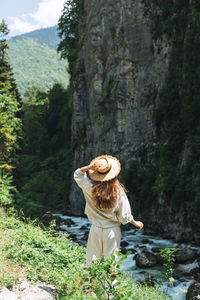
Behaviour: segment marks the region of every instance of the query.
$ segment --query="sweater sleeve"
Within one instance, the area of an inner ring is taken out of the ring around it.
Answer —
[[[91,181],[87,176],[86,172],[82,172],[80,168],[78,168],[74,173],[74,179],[78,185],[82,190],[86,190],[91,188]]]
[[[117,217],[120,223],[124,224],[123,225],[128,223],[132,221],[134,219],[132,215],[131,210],[130,204],[127,196],[125,192],[124,191],[120,191],[119,200],[119,204],[117,213]]]

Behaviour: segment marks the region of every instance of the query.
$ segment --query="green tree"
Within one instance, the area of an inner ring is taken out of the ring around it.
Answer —
[[[79,50],[80,46],[79,33],[79,24],[80,14],[83,8],[83,0],[67,0],[64,6],[62,15],[61,16],[59,20],[58,26],[59,34],[61,41],[58,46],[58,52],[60,52],[62,58],[67,58],[67,59],[69,63],[69,69],[72,81],[73,81],[74,70],[75,68],[75,63],[77,58],[77,54]]]
[[[1,168],[10,169],[9,163],[10,165],[16,159],[15,152],[19,145],[16,143],[17,137],[20,131],[20,127],[19,110],[19,105],[17,97],[18,94],[14,80],[11,73],[11,68],[8,61],[7,54],[8,46],[6,38],[9,32],[8,28],[5,22],[3,20],[0,25],[0,160]]]
[[[24,130],[23,149],[18,170],[18,176],[20,179],[18,185],[21,191],[21,194],[17,201],[18,207],[23,207],[25,212],[30,215],[36,215],[44,213],[48,209],[61,209],[66,206],[68,192],[69,190],[69,182],[71,158],[71,150],[70,146],[71,138],[71,123],[72,107],[69,96],[69,88],[65,89],[59,84],[55,84],[49,92],[45,93],[39,88],[35,86],[29,88],[26,90],[22,108],[23,116],[23,126]]]

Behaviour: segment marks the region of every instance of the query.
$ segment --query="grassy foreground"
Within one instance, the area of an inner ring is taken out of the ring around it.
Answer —
[[[31,281],[42,281],[54,285],[61,296],[55,296],[55,299],[108,299],[147,300],[167,300],[167,296],[162,294],[157,288],[137,285],[123,273],[113,270],[113,259],[104,262],[96,261],[91,268],[85,269],[85,248],[74,243],[50,229],[46,230],[42,229],[36,221],[22,221],[12,216],[8,216],[0,207],[0,236],[1,240],[0,247],[0,286],[12,287],[22,275]]]

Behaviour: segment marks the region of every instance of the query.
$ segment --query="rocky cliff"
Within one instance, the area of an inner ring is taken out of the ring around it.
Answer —
[[[170,48],[166,42],[158,43],[153,42],[149,21],[144,15],[144,7],[141,0],[109,0],[105,1],[99,0],[85,0],[80,23],[81,47],[77,62],[77,69],[76,90],[74,94],[74,110],[72,130],[73,140],[73,151],[74,155],[73,166],[74,170],[78,167],[89,163],[92,158],[105,153],[116,156],[122,162],[122,169],[128,166],[129,162],[138,158],[138,152],[140,148],[154,143],[155,129],[153,123],[153,114],[158,98],[152,95],[152,90],[160,90],[164,83],[168,68]],[[81,191],[72,183],[70,198],[71,212],[78,215],[83,213],[84,203]]]

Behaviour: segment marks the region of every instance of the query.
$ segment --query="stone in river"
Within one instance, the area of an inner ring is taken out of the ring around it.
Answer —
[[[122,248],[120,249],[121,253],[125,255],[128,251],[126,248]]]
[[[197,256],[197,252],[194,250],[190,248],[185,248],[187,247],[183,248],[177,251],[175,257],[175,262],[178,263],[185,263],[192,262]]]
[[[157,254],[156,257],[157,263],[158,265],[162,265],[167,262],[166,261],[161,255],[162,254]]]
[[[197,259],[197,261],[200,268],[200,258]]]
[[[197,296],[200,295],[200,284],[199,282],[195,282],[190,285],[186,295],[186,300],[194,300],[198,299]]]
[[[125,247],[129,245],[130,244],[126,241],[123,241],[120,243],[121,247]]]
[[[143,239],[141,242],[145,244],[153,244],[153,242],[151,240],[147,239]]]
[[[71,219],[66,219],[62,222],[64,222],[64,224],[70,227],[72,227],[70,226],[75,224],[75,222]]]
[[[89,233],[87,232],[86,231],[82,239],[82,240],[87,241],[88,239]]]
[[[162,249],[158,247],[152,247],[152,249],[151,250],[156,253],[159,253]]]
[[[84,225],[83,226],[82,225],[80,229],[83,230],[88,230],[88,227]]]
[[[190,275],[193,276],[194,280],[198,281],[199,283],[200,281],[200,268],[198,267],[199,268],[195,268],[190,271]]]
[[[134,249],[129,249],[127,250],[134,254],[135,252],[136,254],[136,250]]]
[[[156,266],[157,262],[156,257],[153,253],[145,251],[141,252],[140,254],[136,254],[134,258],[136,261],[136,265],[141,268],[148,268]]]
[[[77,242],[77,236],[75,234],[71,234],[70,232],[69,237],[72,241]]]

